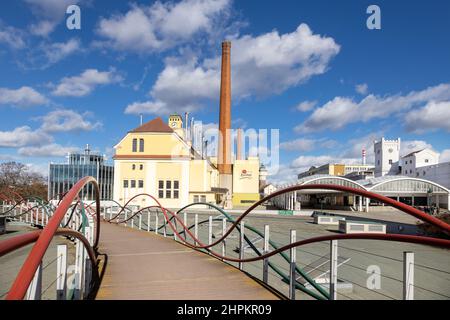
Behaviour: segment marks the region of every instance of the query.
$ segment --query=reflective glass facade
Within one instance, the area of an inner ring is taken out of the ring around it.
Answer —
[[[113,195],[114,167],[111,165],[105,165],[103,156],[90,154],[88,151],[84,154],[70,154],[68,157],[68,163],[64,164],[50,164],[49,173],[48,195],[49,199],[60,199],[61,195],[70,190],[71,187],[82,178],[88,176],[94,177],[98,182],[100,190],[100,199],[108,200],[112,199]],[[90,184],[85,186],[80,195],[85,200],[95,200],[95,192],[93,186]]]

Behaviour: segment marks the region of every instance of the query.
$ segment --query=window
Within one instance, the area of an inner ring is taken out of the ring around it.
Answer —
[[[158,183],[158,198],[164,198],[164,182],[163,180],[159,180]]]
[[[171,189],[166,189],[166,198],[170,199],[171,197]]]
[[[166,182],[166,189],[171,189],[171,182],[172,181],[168,180]]]
[[[199,196],[198,195],[194,195],[194,203],[198,203],[199,201]]]
[[[140,164],[140,170],[143,170],[143,164]]]
[[[128,188],[128,180],[123,180],[123,186],[124,188]]]
[[[418,177],[419,176],[419,172],[416,172],[416,176]]]
[[[144,139],[139,139],[139,152],[144,152]]]
[[[206,195],[201,195],[201,202],[204,202],[205,204],[206,200]]]
[[[379,161],[378,159],[377,164],[380,165],[380,160]]]
[[[424,172],[423,170],[423,176],[427,175],[426,174],[425,170]]]
[[[178,180],[174,180],[173,183],[173,197],[174,199],[178,199],[179,197],[179,182]]]
[[[135,170],[136,166],[135,164],[132,164],[132,170]]]
[[[143,188],[144,187],[144,183],[143,180],[138,180],[138,188]]]
[[[137,152],[137,139],[133,139],[132,144],[132,152]]]
[[[427,159],[425,159],[425,163],[428,163],[430,161]]]
[[[412,174],[412,170],[410,168],[410,174]]]
[[[389,159],[389,164],[392,164],[393,162],[393,160],[391,159]]]
[[[130,180],[130,187],[132,188],[136,188],[136,180]]]

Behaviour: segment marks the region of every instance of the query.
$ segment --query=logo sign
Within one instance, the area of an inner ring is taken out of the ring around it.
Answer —
[[[241,172],[240,177],[240,179],[251,179],[252,175],[252,172],[245,169],[244,168]]]

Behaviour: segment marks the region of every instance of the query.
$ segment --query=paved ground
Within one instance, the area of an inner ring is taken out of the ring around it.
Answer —
[[[96,299],[150,299],[154,300],[175,299],[221,299],[225,300],[236,299],[277,299],[276,296],[249,277],[232,267],[204,254],[190,249],[170,239],[150,233],[102,222],[101,228],[100,253],[107,255],[106,271]]]

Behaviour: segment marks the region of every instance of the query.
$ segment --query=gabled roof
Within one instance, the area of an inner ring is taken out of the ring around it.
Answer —
[[[414,154],[424,151],[426,149],[419,149],[421,150],[414,151],[402,157],[408,157],[413,155]]]
[[[174,132],[172,128],[171,128],[159,117],[158,117],[130,131],[131,132],[153,132],[170,133]]]

